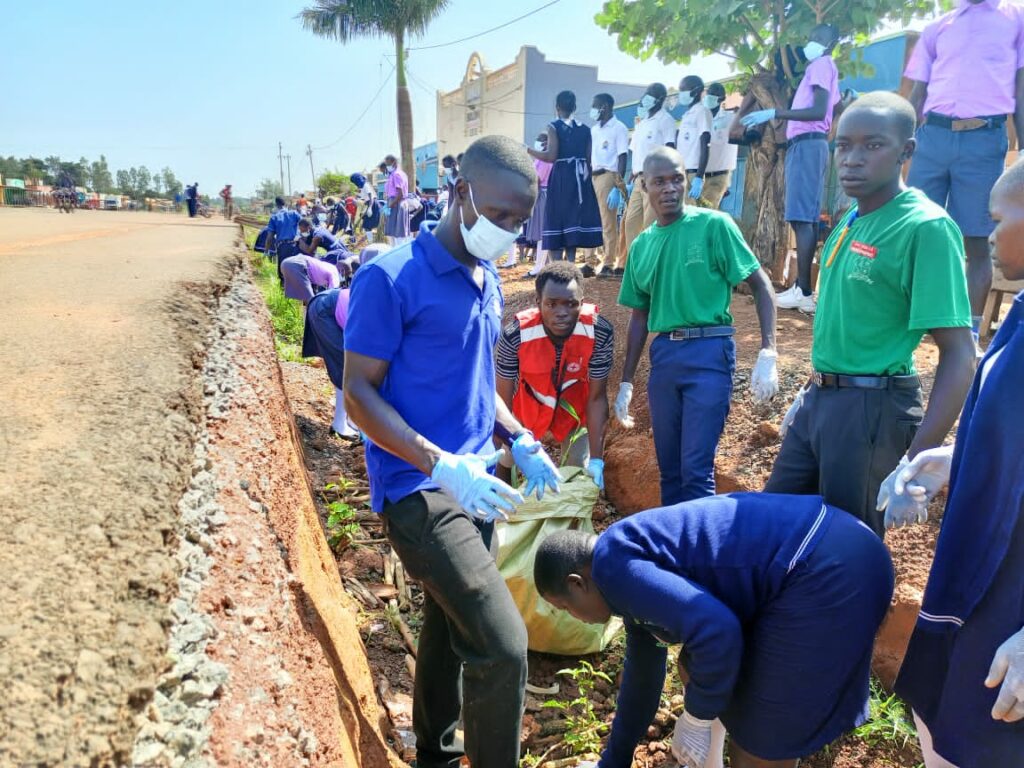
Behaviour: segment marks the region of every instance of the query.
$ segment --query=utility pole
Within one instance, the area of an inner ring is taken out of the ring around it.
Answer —
[[[290,164],[290,154],[284,156],[285,157],[287,164],[288,192],[287,193],[290,197],[293,192],[292,186]]]
[[[283,157],[282,152],[282,145],[279,141],[279,160],[280,180],[282,191],[282,195],[285,195],[284,180]]]
[[[317,185],[314,167],[313,160],[311,145],[307,145],[307,153],[308,157],[309,157],[313,189],[315,195],[319,194],[318,193]]]

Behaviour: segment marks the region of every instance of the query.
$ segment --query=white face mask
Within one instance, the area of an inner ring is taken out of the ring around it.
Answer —
[[[810,62],[820,58],[825,53],[826,47],[815,41],[811,41],[803,49],[805,58]]]
[[[678,103],[684,107],[688,107],[692,105],[694,101],[694,98],[692,92],[686,92],[678,94]]]
[[[591,121],[597,121],[601,118],[602,110],[598,108],[591,108],[589,114]]]
[[[651,108],[653,108],[657,102],[656,98],[650,94],[645,94],[642,98],[640,103],[642,108],[646,109],[649,112]]]
[[[542,152],[546,151],[544,142],[539,140],[535,141],[533,146],[536,151]]]
[[[471,186],[467,183],[469,191],[469,199],[477,218],[472,228],[467,228],[460,208],[460,230],[467,250],[478,259],[485,261],[493,261],[505,254],[519,236],[519,232],[510,232],[501,228],[479,213],[475,205]]]
[[[712,110],[716,109],[720,103],[720,98],[716,96],[708,94],[704,96],[703,102],[704,106],[709,109]]]
[[[642,106],[640,106],[637,111],[638,117],[642,120],[646,119],[649,115],[649,109]]]

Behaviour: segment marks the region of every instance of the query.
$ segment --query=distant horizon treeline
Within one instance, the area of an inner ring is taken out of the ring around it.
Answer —
[[[56,183],[62,172],[67,172],[78,186],[103,194],[123,194],[137,201],[149,197],[172,197],[183,192],[184,185],[168,166],[157,172],[151,172],[145,165],[118,170],[112,174],[105,157],[101,154],[99,160],[91,162],[83,156],[77,161],[64,160],[57,156],[50,156],[43,159],[32,156],[26,158],[0,157],[0,174],[3,178],[40,179],[46,184],[52,185]]]

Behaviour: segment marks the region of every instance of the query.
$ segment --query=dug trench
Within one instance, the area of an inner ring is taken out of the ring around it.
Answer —
[[[202,409],[193,415],[196,433],[190,479],[178,506],[178,527],[171,539],[177,548],[177,592],[169,602],[168,654],[163,673],[135,718],[137,732],[130,764],[145,766],[352,766],[384,768],[401,764],[381,734],[391,726],[380,706],[357,627],[355,602],[345,594],[313,500],[302,447],[284,388],[265,304],[251,277],[245,257],[240,256],[216,303],[210,332],[195,363],[200,369]]]
[[[373,684],[387,718],[381,732],[394,748],[410,760],[411,699],[419,596],[416,584],[407,584],[390,553],[377,519],[366,507],[367,482],[361,447],[331,438],[328,431],[333,409],[333,390],[319,361],[281,363],[286,398],[279,407],[292,413],[321,524],[337,544],[335,571],[359,606],[345,603],[344,620],[357,628],[360,637],[350,650],[346,675]],[[811,319],[793,312],[780,312],[778,333],[781,391],[765,405],[754,405],[749,393],[749,377],[761,340],[751,297],[736,294],[733,304],[737,330],[738,362],[732,408],[716,462],[718,492],[762,489],[779,446],[778,424],[796,392],[810,373]],[[614,642],[607,652],[582,659],[531,654],[527,709],[522,736],[527,765],[574,765],[564,748],[566,721],[551,702],[571,700],[577,694],[577,684],[556,673],[586,661],[611,676],[612,684],[598,679],[592,695],[593,716],[605,723],[612,717],[623,648]],[[658,478],[646,402],[647,359],[637,373],[634,406],[636,427],[628,432],[613,423],[607,439],[606,497],[595,507],[594,518],[599,531],[624,515],[658,505]],[[927,524],[891,533],[886,537],[896,563],[898,586],[889,614],[877,638],[874,670],[882,686],[891,686],[914,624],[938,531],[939,500]],[[876,768],[917,765],[922,761],[914,740],[881,739],[851,735],[801,764],[817,768]],[[664,705],[635,758],[635,768],[672,764],[667,749],[682,689],[668,685]],[[628,311],[616,304],[619,281],[587,279],[584,299],[597,303],[618,329],[626,328]],[[524,266],[503,272],[507,319],[533,303],[534,289]],[[937,360],[936,348],[926,339],[916,357],[928,394]],[[625,347],[621,329],[615,342],[616,364],[609,381],[618,383]],[[559,694],[545,693],[557,685]]]

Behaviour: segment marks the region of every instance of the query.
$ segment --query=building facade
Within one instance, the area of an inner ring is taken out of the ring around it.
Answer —
[[[555,97],[561,90],[571,90],[577,95],[578,120],[590,124],[586,116],[594,95],[603,92],[611,94],[617,103],[638,100],[648,84],[630,84],[598,80],[598,67],[550,61],[535,46],[522,46],[514,62],[496,70],[489,70],[480,54],[474,53],[469,59],[461,84],[455,90],[437,94],[437,152],[440,156],[461,154],[479,136],[496,134],[505,135],[529,145],[555,116]]]

